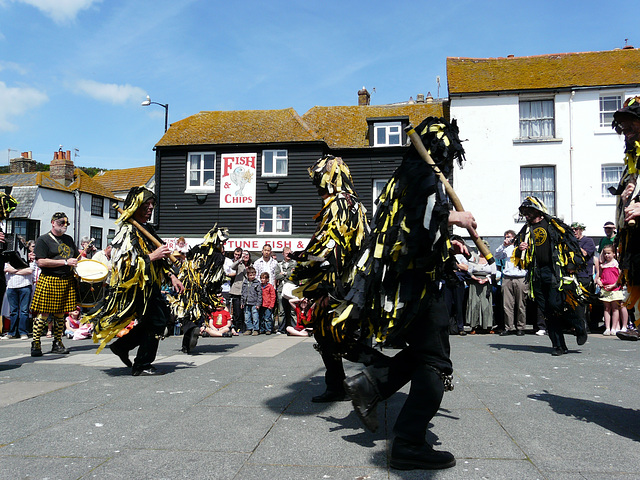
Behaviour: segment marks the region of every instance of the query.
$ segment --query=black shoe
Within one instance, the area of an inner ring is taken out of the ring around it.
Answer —
[[[428,443],[418,444],[412,444],[396,437],[393,443],[390,464],[392,468],[403,470],[424,469],[443,469],[452,467],[456,465],[455,457],[449,452],[445,451],[436,451]]]
[[[127,352],[119,348],[117,344],[113,344],[109,345],[110,350],[117,356],[118,356],[123,363],[128,367],[132,367],[132,363],[130,360]]]
[[[69,354],[70,352],[67,348],[66,349],[62,343],[63,342],[54,341],[52,347],[52,349],[50,353],[57,354]]]
[[[311,402],[316,403],[327,403],[347,400],[348,398],[344,391],[337,391],[327,390],[320,395],[315,396],[311,398]]]
[[[39,357],[43,356],[43,355],[40,344],[38,343],[37,347],[36,344],[36,342],[32,342],[31,349],[31,356],[34,357]]]
[[[374,384],[369,379],[363,372],[352,377],[346,378],[343,383],[346,391],[350,397],[356,413],[363,423],[366,428],[372,432],[376,432],[378,428],[378,423],[376,406],[381,399]]]
[[[582,332],[577,334],[577,344],[580,346],[585,344],[587,340],[588,336],[585,329]]]
[[[563,349],[559,347],[555,347],[552,353],[552,356],[560,356],[564,354],[565,353]]]
[[[148,366],[143,366],[133,367],[132,371],[132,375],[135,376],[149,376],[162,375],[162,373],[160,372],[154,367],[150,365],[146,365]]]
[[[639,335],[637,331],[631,330],[632,331],[629,330],[625,332],[619,330],[616,334],[617,337],[622,340],[634,341],[638,341],[639,337]]]
[[[498,335],[503,336],[508,336],[514,334],[515,332],[511,330],[504,330]]]
[[[517,330],[517,331],[516,335],[519,336],[524,336],[525,334],[526,333],[522,330]]]

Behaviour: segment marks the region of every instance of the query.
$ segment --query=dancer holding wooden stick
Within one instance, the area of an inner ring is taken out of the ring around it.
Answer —
[[[345,380],[345,387],[351,398],[355,410],[367,429],[374,431],[378,428],[376,407],[379,402],[388,398],[410,381],[411,389],[394,426],[395,437],[391,451],[391,467],[398,469],[439,469],[451,467],[457,462],[450,452],[434,450],[425,438],[428,424],[438,410],[445,391],[453,389],[448,329],[449,316],[441,284],[449,272],[453,273],[454,253],[470,254],[463,243],[449,239],[449,226],[454,224],[468,230],[473,238],[477,238],[475,219],[470,212],[449,210],[442,179],[452,170],[454,161],[463,162],[464,156],[455,121],[449,123],[443,118],[429,117],[418,126],[409,151],[378,199],[378,207],[370,236],[354,262],[355,278],[344,305],[334,321],[335,328],[372,335],[381,345],[405,342],[407,346],[394,356],[378,355],[364,371]],[[428,146],[427,155],[434,163],[428,162],[419,152],[423,143]],[[351,328],[345,328],[342,323],[352,324]]]
[[[155,202],[155,194],[143,186],[132,188],[129,192],[120,215],[116,222],[121,225],[113,241],[111,291],[97,310],[84,318],[85,322],[95,322],[94,342],[101,342],[98,352],[126,326],[135,321],[135,326],[126,334],[116,340],[110,347],[113,353],[119,357],[125,365],[132,368],[132,376],[159,374],[152,364],[156,355],[159,340],[163,335],[171,317],[160,290],[163,279],[168,277],[175,291],[181,294],[184,288],[167,259],[171,254],[170,248],[164,245],[148,222],[151,218]],[[129,351],[139,347],[133,364],[129,359]]]

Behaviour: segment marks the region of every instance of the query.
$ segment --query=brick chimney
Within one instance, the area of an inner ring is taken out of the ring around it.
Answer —
[[[370,95],[369,93],[364,86],[363,86],[361,90],[358,91],[358,105],[361,106],[366,105],[370,105]]]
[[[66,152],[61,149],[54,153],[54,157],[50,165],[50,177],[68,187],[73,182],[74,178],[74,171],[75,167],[71,158],[71,153],[68,149]]]
[[[32,158],[32,150],[27,152],[22,152],[20,157],[10,159],[10,173],[21,173],[36,172],[36,162]]]

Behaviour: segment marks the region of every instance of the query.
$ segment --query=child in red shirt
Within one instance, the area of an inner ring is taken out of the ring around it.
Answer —
[[[201,335],[205,334],[205,333],[212,337],[216,337],[231,336],[231,315],[224,305],[222,304],[211,314],[207,323],[200,328]]]
[[[269,273],[264,272],[260,275],[260,279],[262,288],[262,305],[259,310],[259,318],[260,332],[258,333],[269,335],[272,333],[273,322],[272,321],[272,314],[274,306],[275,306],[276,294],[274,286],[269,283]]]

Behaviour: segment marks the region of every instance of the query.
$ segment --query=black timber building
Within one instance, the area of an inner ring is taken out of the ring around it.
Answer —
[[[370,219],[373,212],[375,198],[399,164],[409,145],[403,129],[408,123],[416,125],[429,116],[448,117],[448,105],[440,101],[378,106],[367,105],[324,107],[314,107],[301,117],[294,109],[242,111],[204,111],[174,123],[156,145],[156,220],[159,234],[169,241],[183,235],[192,245],[197,244],[214,224],[228,228],[230,236],[227,251],[239,246],[251,251],[258,251],[267,242],[279,253],[285,245],[297,250],[304,248],[315,229],[314,215],[321,209],[322,202],[311,182],[307,169],[319,158],[328,154],[342,157],[349,167],[360,199],[366,207]]]

